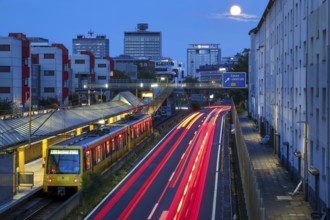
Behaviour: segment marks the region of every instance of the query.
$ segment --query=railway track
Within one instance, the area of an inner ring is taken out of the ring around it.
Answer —
[[[69,197],[64,198],[54,197],[46,195],[40,190],[39,192],[25,200],[21,202],[5,212],[0,215],[0,219],[9,220],[31,220],[31,219],[35,220],[48,219],[48,216],[52,216],[52,213],[60,207]]]

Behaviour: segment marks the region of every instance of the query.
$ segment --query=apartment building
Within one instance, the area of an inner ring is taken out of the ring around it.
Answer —
[[[31,75],[32,79],[31,84],[32,99],[33,105],[38,105],[38,101],[42,99],[55,98],[61,104],[68,104],[69,92],[69,81],[69,74],[68,67],[69,69],[68,49],[64,45],[60,44],[53,44],[49,46],[31,46]]]
[[[329,0],[320,1],[294,0],[290,1],[282,0],[270,0],[264,13],[256,28],[250,31],[251,45],[249,64],[249,114],[257,121],[262,135],[270,135],[273,149],[280,159],[282,164],[296,181],[302,183],[302,189],[306,200],[309,201],[314,210],[322,216],[330,217],[329,209],[330,205],[330,119],[330,81],[329,67],[330,39],[329,35],[330,27],[329,13],[330,9]]]
[[[6,37],[0,37],[0,99],[5,100],[12,101],[14,109],[20,109],[23,107],[29,107],[30,87],[30,73],[29,62],[30,52],[29,41],[27,37],[22,33],[11,33]]]

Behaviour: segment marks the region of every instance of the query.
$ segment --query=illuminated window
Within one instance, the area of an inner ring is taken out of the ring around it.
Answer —
[[[102,160],[102,150],[101,145],[100,145],[96,147],[95,152],[95,162],[98,163]]]
[[[85,154],[85,169],[87,170],[91,168],[91,152],[89,151],[88,150]]]
[[[106,143],[106,148],[107,154],[110,154],[111,150],[110,146],[110,142],[108,140]]]

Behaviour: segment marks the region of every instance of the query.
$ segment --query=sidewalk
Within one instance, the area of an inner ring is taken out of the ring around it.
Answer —
[[[273,148],[269,145],[263,145],[259,143],[261,138],[257,130],[255,130],[255,123],[245,114],[239,116],[239,120],[242,132],[244,136],[245,142],[249,152],[251,160],[253,165],[263,201],[263,205],[266,211],[267,220],[305,219],[313,219],[311,216],[312,210],[308,202],[304,201],[302,191],[294,195],[291,194],[297,186],[290,178],[289,174],[281,165],[277,155],[273,154]]]

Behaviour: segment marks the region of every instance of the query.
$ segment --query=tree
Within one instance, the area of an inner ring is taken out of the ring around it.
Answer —
[[[195,101],[192,101],[190,105],[191,109],[194,111],[200,110],[201,106],[199,102]]]
[[[153,67],[144,67],[138,66],[138,79],[156,79],[155,70]]]
[[[59,100],[58,102],[57,98],[51,97],[46,97],[48,98],[43,98],[39,100],[39,106],[43,108],[47,108],[45,109],[50,108],[57,109],[59,106]]]
[[[184,80],[183,82],[186,83],[198,83],[199,82],[197,78],[193,78],[192,76],[187,76]]]
[[[238,53],[234,56],[237,58],[238,62],[238,63],[234,65],[230,72],[244,72],[246,73],[246,77],[247,83],[248,85],[248,75],[249,53],[250,50],[246,48],[240,53]],[[230,91],[230,94],[236,104],[243,106],[243,104],[247,98],[248,94],[248,90],[246,89],[236,89]]]
[[[7,99],[4,100],[0,99],[0,115],[12,114],[10,113],[12,113],[12,101],[10,101]]]
[[[124,72],[118,70],[114,70],[113,79],[125,79],[130,80],[130,77]]]

